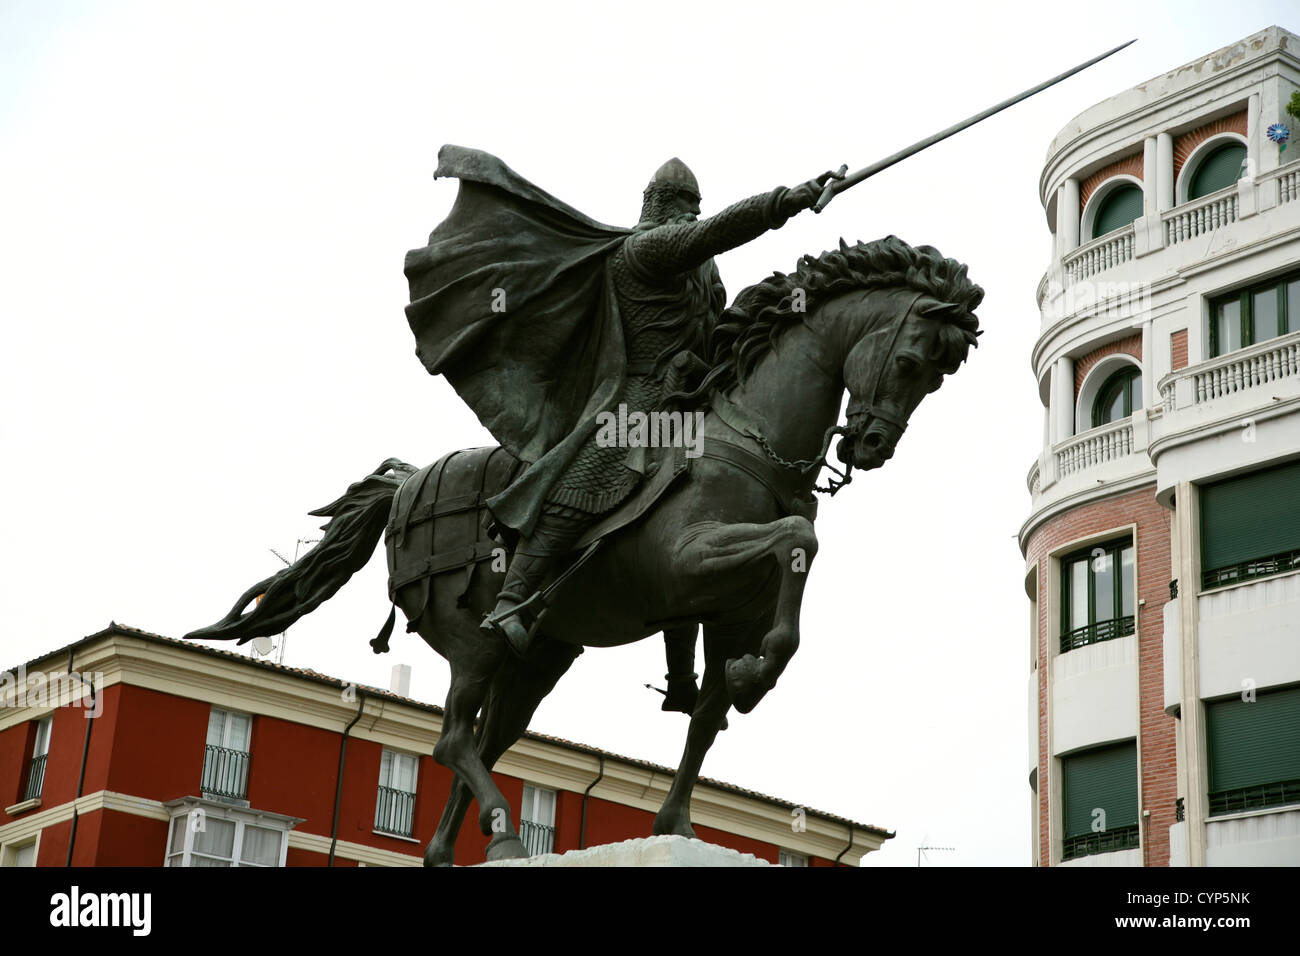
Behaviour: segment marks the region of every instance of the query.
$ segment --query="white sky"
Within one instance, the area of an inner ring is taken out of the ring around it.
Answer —
[[[986,291],[981,346],[961,372],[919,407],[894,460],[821,506],[821,551],[804,600],[802,647],[774,693],[718,739],[703,773],[899,832],[869,865],[915,865],[920,842],[957,848],[930,856],[930,865],[1024,865],[1030,858],[1027,703],[1029,612],[1016,534],[1030,507],[1024,477],[1040,446],[1042,417],[1028,360],[1039,322],[1033,295],[1051,248],[1037,183],[1049,141],[1071,117],[1094,103],[1274,23],[1297,29],[1290,3],[889,4],[656,3],[633,15],[631,5],[228,3],[85,4],[5,1],[0,9],[0,529],[0,666],[12,666],[105,627],[111,619],[174,637],[218,619],[245,588],[274,570],[319,524],[306,516],[391,455],[422,466],[452,449],[491,442],[445,381],[429,377],[414,356],[402,262],[451,208],[456,182],[431,180],[437,148],[445,141],[489,150],[539,186],[601,221],[631,225],[649,174],[674,154],[696,171],[707,215],[740,198],[847,163],[856,169],[1136,35],[1137,45],[839,197],[821,217],[808,214],[718,261],[730,293],[837,243],[895,234],[963,261]],[[533,729],[673,766],[679,759],[687,718],[663,714],[645,682],[663,683],[662,643],[656,638],[625,649],[586,652],[535,716]],[[395,662],[413,666],[413,696],[442,702],[447,665],[399,625],[392,654],[376,658],[366,644],[387,614],[383,549],[346,589],[290,631],[286,663],[384,687]]]

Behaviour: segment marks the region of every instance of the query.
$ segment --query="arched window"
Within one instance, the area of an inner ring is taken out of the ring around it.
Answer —
[[[1114,373],[1104,383],[1098,393],[1092,409],[1092,426],[1096,427],[1120,420],[1131,416],[1135,408],[1140,408],[1142,401],[1142,388],[1141,373],[1138,368],[1130,366]]]
[[[1243,175],[1247,153],[1246,146],[1234,140],[1211,150],[1204,158],[1199,161],[1188,186],[1187,200],[1191,201],[1225,188],[1236,182]]]
[[[1107,233],[1128,225],[1143,214],[1143,194],[1141,188],[1131,183],[1114,188],[1101,202],[1093,219],[1092,238],[1097,238]]]

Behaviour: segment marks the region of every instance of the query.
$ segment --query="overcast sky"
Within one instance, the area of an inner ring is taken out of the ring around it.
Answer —
[[[805,596],[801,648],[775,692],[718,739],[703,774],[898,831],[868,865],[914,865],[921,842],[956,849],[930,855],[930,865],[1025,865],[1030,859],[1027,703],[1029,610],[1016,534],[1030,507],[1024,478],[1041,445],[1042,414],[1028,361],[1039,323],[1034,294],[1051,246],[1037,187],[1048,144],[1071,117],[1097,102],[1269,25],[1299,28],[1291,3],[887,4],[654,3],[635,13],[631,4],[48,3],[0,2],[0,465],[4,510],[0,564],[0,667],[14,666],[117,621],[173,637],[214,621],[251,585],[319,528],[308,515],[391,455],[422,466],[449,451],[492,441],[446,382],[423,371],[404,317],[403,259],[449,211],[457,185],[431,178],[441,143],[487,149],[545,190],[601,221],[631,226],[650,173],[675,154],[697,173],[705,212],[844,163],[856,169],[1135,36],[1140,42],[1087,72],[916,157],[718,261],[730,294],[837,242],[895,234],[966,262],[985,291],[980,349],[915,415],[894,459],[821,506],[821,550]],[[531,729],[676,766],[687,725],[641,685],[663,678],[660,640],[584,654],[537,713]],[[412,696],[442,703],[447,665],[400,625],[387,657],[366,646],[387,613],[383,548],[345,590],[290,630],[285,663],[384,687],[395,662],[413,667]]]

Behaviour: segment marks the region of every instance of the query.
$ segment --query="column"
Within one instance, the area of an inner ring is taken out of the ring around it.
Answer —
[[[1070,177],[1063,183],[1060,197],[1058,201],[1058,231],[1062,237],[1062,256],[1067,255],[1080,245],[1080,184],[1077,178]]]
[[[1057,359],[1052,368],[1051,405],[1053,428],[1052,445],[1059,444],[1074,435],[1074,364],[1071,358],[1063,356]]]
[[[1142,323],[1141,334],[1142,364],[1142,400],[1144,408],[1150,408],[1155,404],[1154,399],[1155,380],[1157,371],[1155,359],[1152,320],[1148,319]]]
[[[1174,208],[1175,193],[1174,189],[1175,181],[1173,169],[1173,141],[1170,133],[1160,133],[1156,138],[1156,178],[1157,210],[1161,212]]]
[[[1205,724],[1199,698],[1198,611],[1198,595],[1200,590],[1199,527],[1197,519],[1199,511],[1198,490],[1189,482],[1179,482],[1175,495],[1175,516],[1178,546],[1173,565],[1177,570],[1180,609],[1181,639],[1181,674],[1182,678],[1180,719],[1184,738],[1184,766],[1179,768],[1180,783],[1185,780],[1184,800],[1189,867],[1204,867],[1206,859],[1206,820],[1208,816],[1208,775],[1206,767]]]
[[[1150,216],[1159,212],[1158,197],[1158,189],[1160,182],[1157,137],[1145,137],[1143,155],[1143,174],[1144,216]]]

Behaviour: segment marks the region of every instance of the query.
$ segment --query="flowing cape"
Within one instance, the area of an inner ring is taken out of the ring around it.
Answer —
[[[405,310],[417,343],[416,353],[430,374],[443,374],[503,448],[530,465],[512,485],[487,503],[499,522],[524,534],[531,532],[547,493],[596,428],[595,414],[610,407],[624,387],[627,365],[622,326],[607,264],[631,231],[597,223],[517,175],[495,156],[449,144],[440,150],[436,177],[458,177],[459,193],[450,214],[431,234],[427,246],[409,252],[404,263],[412,300]]]

